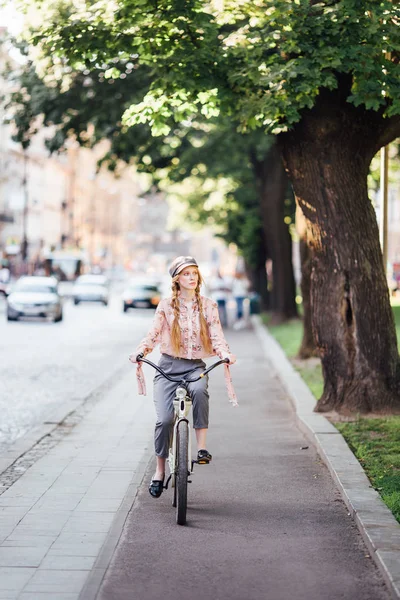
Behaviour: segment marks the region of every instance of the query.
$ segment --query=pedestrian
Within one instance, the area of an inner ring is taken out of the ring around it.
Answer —
[[[236,303],[236,324],[237,328],[243,323],[244,311],[243,312],[244,301],[248,294],[248,283],[243,273],[237,272],[233,280],[232,285],[232,293]]]
[[[215,277],[211,280],[210,284],[211,294],[212,299],[217,303],[220,320],[223,327],[227,327],[228,323],[227,312],[227,304],[229,296],[231,290],[229,285],[224,277],[218,269]]]
[[[133,363],[137,363],[137,355],[142,354],[147,355],[160,343],[162,355],[158,365],[168,374],[182,377],[190,372],[193,378],[205,369],[204,358],[217,355],[222,359],[228,358],[231,365],[236,362],[235,356],[231,353],[223,333],[219,318],[217,304],[209,298],[200,295],[202,279],[196,260],[189,256],[178,256],[169,267],[169,273],[172,278],[172,296],[161,300],[157,308],[152,326],[135,351],[129,358]],[[162,494],[165,474],[165,465],[169,450],[169,441],[174,418],[173,402],[175,395],[176,383],[170,382],[157,373],[154,379],[154,399],[157,417],[155,432],[156,470],[149,487],[149,493],[156,499]],[[197,459],[206,464],[213,458],[206,448],[206,438],[209,420],[209,407],[208,376],[187,385],[193,404],[193,420],[198,450]],[[226,365],[225,374],[231,401],[236,405],[236,399],[230,379],[228,365]],[[140,390],[144,382],[141,370],[142,365],[139,361],[137,369],[139,385],[139,393],[145,393],[145,389]]]
[[[7,265],[4,264],[0,269],[0,283],[7,284],[10,282],[10,270]]]

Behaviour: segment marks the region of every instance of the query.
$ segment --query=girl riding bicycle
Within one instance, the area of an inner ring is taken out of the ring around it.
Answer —
[[[136,359],[139,354],[145,355],[151,352],[157,344],[161,345],[161,355],[159,366],[168,374],[181,377],[190,372],[193,376],[206,368],[203,358],[216,355],[223,359],[228,358],[231,365],[236,362],[235,356],[231,353],[223,333],[218,314],[217,304],[209,298],[200,295],[200,289],[203,281],[196,260],[192,257],[179,256],[173,261],[169,269],[172,280],[172,296],[161,300],[156,311],[152,327],[129,359],[138,365],[138,376],[141,392],[145,394],[141,365]],[[170,433],[174,418],[173,402],[177,385],[157,374],[154,379],[154,399],[157,416],[155,431],[156,470],[148,490],[155,499],[162,495],[165,473],[165,463],[168,456]],[[208,426],[209,408],[208,376],[187,385],[193,402],[193,423],[196,435],[198,451],[197,459],[203,464],[210,461],[212,457],[206,448],[206,437]],[[226,372],[226,379],[231,402],[237,403],[227,367]]]

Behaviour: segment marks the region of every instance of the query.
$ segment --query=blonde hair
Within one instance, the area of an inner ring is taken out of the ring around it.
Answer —
[[[174,313],[174,319],[171,331],[171,341],[173,350],[176,355],[179,355],[181,348],[181,330],[179,324],[180,309],[179,304],[179,294],[180,288],[178,280],[180,276],[180,273],[173,278],[171,287],[172,291],[172,298],[171,303]],[[198,281],[195,292],[199,313],[200,325],[200,336],[203,347],[207,353],[211,354],[213,350],[209,334],[208,326],[205,318],[203,312],[202,300],[200,294],[200,290],[203,280],[198,268],[196,267],[198,275]]]

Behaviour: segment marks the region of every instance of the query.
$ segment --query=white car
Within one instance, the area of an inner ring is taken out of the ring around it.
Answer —
[[[57,279],[53,277],[23,276],[18,281],[7,298],[7,321],[15,321],[22,317],[51,317],[55,323],[63,320],[62,300],[58,292],[57,285]]]
[[[81,302],[100,302],[107,306],[109,299],[109,292],[108,281],[106,277],[102,275],[88,274],[79,277],[74,284],[72,292],[72,297],[75,305],[77,305]]]

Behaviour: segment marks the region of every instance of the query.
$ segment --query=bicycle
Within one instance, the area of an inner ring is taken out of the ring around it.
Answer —
[[[164,377],[170,381],[178,383],[175,393],[174,407],[175,415],[172,438],[169,450],[168,463],[170,473],[163,489],[168,489],[169,481],[174,491],[172,504],[176,509],[176,522],[180,525],[185,525],[187,520],[187,487],[190,480],[190,474],[193,472],[194,464],[208,464],[208,461],[199,461],[191,459],[191,432],[188,417],[192,404],[186,385],[202,378],[219,365],[224,364],[229,364],[229,358],[220,360],[215,363],[203,371],[200,375],[193,379],[186,378],[199,367],[196,367],[182,378],[174,378],[164,372],[160,367],[149,360],[144,358],[143,354],[139,354],[136,358],[137,362],[143,362],[150,365]]]

